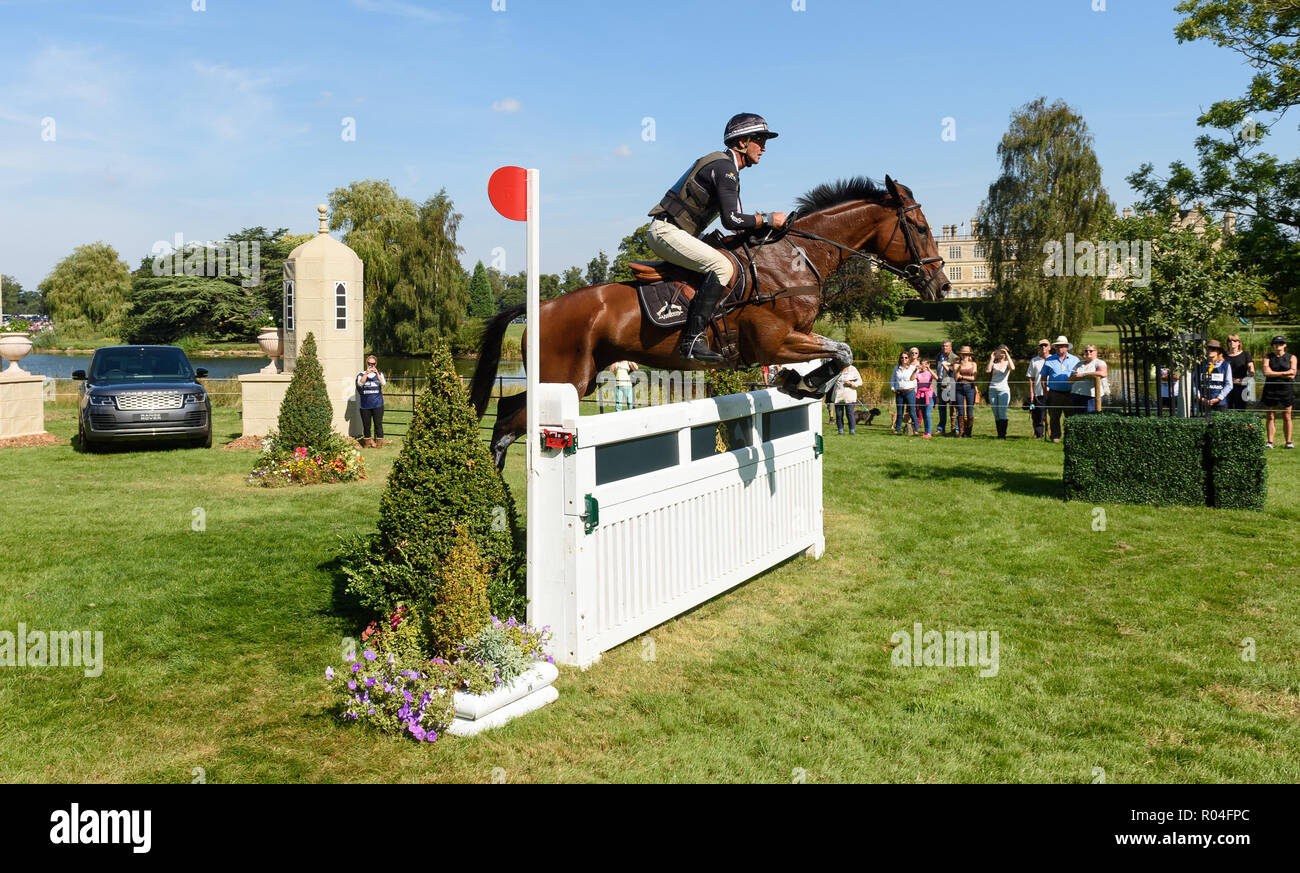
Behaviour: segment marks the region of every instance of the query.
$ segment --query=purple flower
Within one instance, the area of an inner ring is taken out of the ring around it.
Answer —
[[[411,712],[409,704],[405,704],[397,713],[398,717],[404,722],[410,719],[411,715]]]
[[[360,662],[351,664],[351,672],[358,672],[361,668]]]
[[[358,684],[354,681],[350,680],[347,684],[348,690],[356,690]]]
[[[408,703],[413,702],[414,698],[410,691],[404,689],[402,693],[403,693],[404,698]]]
[[[366,687],[372,687],[376,684],[376,679],[372,677],[369,677],[364,680]]]
[[[377,658],[377,654],[371,649],[368,649],[363,652],[363,656],[369,661],[373,661]]]
[[[424,740],[426,737],[426,732],[423,728],[416,724],[412,724],[409,728],[409,731],[414,735],[417,740]]]
[[[426,732],[425,740],[429,742],[433,742],[437,740],[438,734],[434,730],[430,730]]]
[[[327,680],[334,680],[335,676],[332,666],[327,666],[325,673]]]

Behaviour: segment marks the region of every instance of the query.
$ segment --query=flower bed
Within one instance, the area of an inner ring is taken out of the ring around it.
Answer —
[[[322,447],[317,448],[301,446],[291,447],[281,444],[273,434],[262,441],[262,452],[247,480],[249,484],[270,487],[346,482],[365,478],[364,459],[358,447],[353,441],[331,434]]]

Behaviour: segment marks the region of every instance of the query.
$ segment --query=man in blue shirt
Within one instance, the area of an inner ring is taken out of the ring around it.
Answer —
[[[1053,353],[1043,362],[1040,379],[1046,390],[1046,398],[1049,414],[1050,437],[1053,443],[1061,443],[1061,416],[1063,412],[1068,419],[1073,413],[1073,404],[1069,377],[1080,363],[1080,359],[1070,353],[1072,346],[1063,334],[1053,342]]]
[[[1230,364],[1225,358],[1223,348],[1219,341],[1211,339],[1207,345],[1209,363],[1205,371],[1201,374],[1199,390],[1201,402],[1208,412],[1224,411],[1228,408],[1227,399],[1233,388]]]

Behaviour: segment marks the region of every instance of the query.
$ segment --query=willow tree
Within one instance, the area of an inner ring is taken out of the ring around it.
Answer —
[[[1094,259],[1085,255],[1075,263],[1076,244],[1097,243],[1106,221],[1114,215],[1114,206],[1102,185],[1101,170],[1086,122],[1062,100],[1049,105],[1042,96],[1015,111],[997,151],[1002,169],[978,211],[978,238],[985,249],[995,289],[981,315],[988,342],[1006,342],[1014,348],[1026,348],[1038,337],[1063,333],[1076,342],[1091,325],[1093,305],[1099,298],[1106,274],[1094,276]],[[1069,270],[1058,256],[1049,268],[1047,253],[1068,248]]]
[[[120,259],[115,249],[103,241],[78,247],[57,265],[39,286],[49,313],[63,336],[117,336],[127,307],[126,296],[131,287],[130,267]]]

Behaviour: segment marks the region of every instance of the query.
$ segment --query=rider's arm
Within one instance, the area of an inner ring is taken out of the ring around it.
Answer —
[[[715,162],[699,171],[713,185],[719,206],[721,224],[728,231],[750,230],[759,227],[759,222],[754,214],[744,214],[739,195],[738,172],[730,161],[719,161]]]

